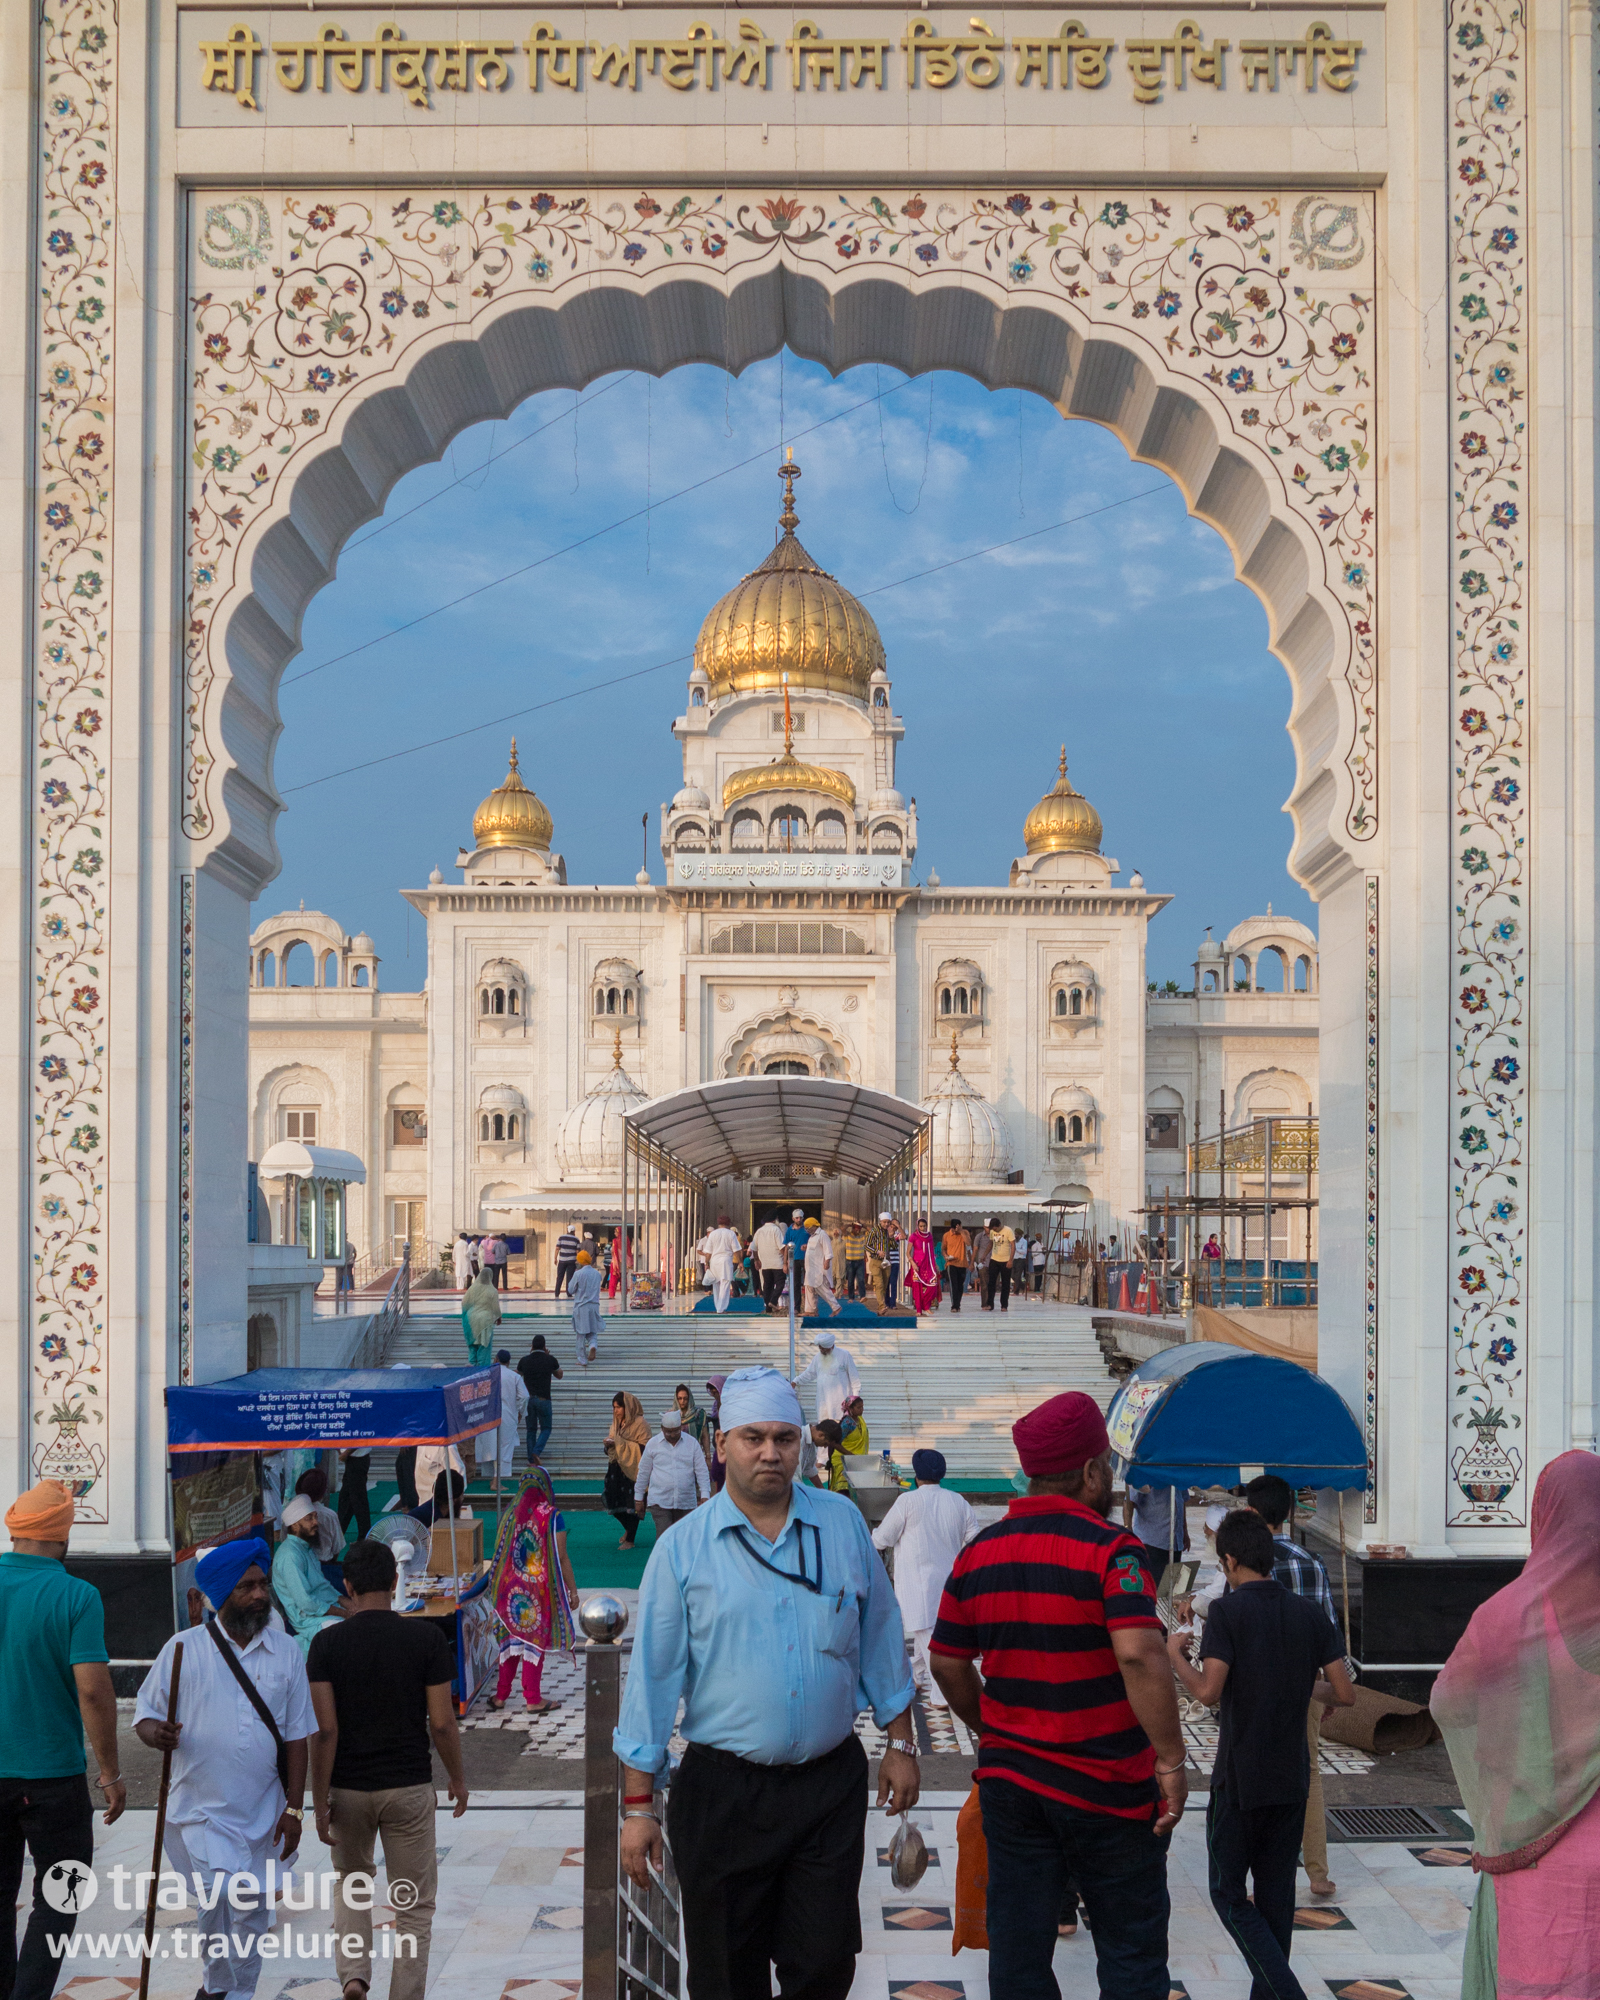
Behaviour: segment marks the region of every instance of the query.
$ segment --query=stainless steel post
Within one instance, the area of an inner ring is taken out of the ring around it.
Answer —
[[[618,1768],[611,1736],[619,1714],[622,1653],[616,1642],[590,1640],[584,1648],[585,1687],[583,2000],[616,2000],[618,1988]]]

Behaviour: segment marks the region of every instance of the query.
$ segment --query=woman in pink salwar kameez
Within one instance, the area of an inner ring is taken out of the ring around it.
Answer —
[[[1600,1457],[1574,1449],[1547,1464],[1533,1499],[1530,1555],[1520,1577],[1480,1606],[1435,1685],[1429,1704],[1445,1738],[1475,1838],[1474,1868],[1480,1872],[1462,1976],[1461,2000],[1600,2000]]]
[[[919,1314],[934,1311],[940,1296],[940,1285],[933,1240],[926,1218],[921,1218],[908,1238],[909,1252],[908,1281],[911,1291],[914,1310]]]

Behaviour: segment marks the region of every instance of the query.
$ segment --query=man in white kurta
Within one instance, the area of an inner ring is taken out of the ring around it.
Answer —
[[[285,1868],[299,1847],[309,1737],[318,1731],[301,1649],[294,1638],[270,1625],[269,1552],[263,1542],[224,1542],[196,1564],[196,1582],[208,1603],[217,1606],[220,1629],[193,1626],[166,1643],[140,1689],[135,1710],[135,1731],[150,1748],[174,1747],[165,1844],[168,1865],[183,1878],[186,1905],[195,1911],[203,1994],[252,1995],[261,1969],[260,1946],[274,1919],[267,1864]],[[275,1740],[229,1669],[218,1642],[229,1650],[271,1714],[288,1749],[289,1795],[279,1781]],[[167,1714],[174,1653],[180,1642],[184,1650],[175,1733],[168,1729]]]
[[[808,1294],[807,1311],[815,1311],[817,1299],[825,1302],[836,1316],[840,1309],[833,1285],[833,1241],[824,1226],[808,1224],[809,1233],[804,1260],[804,1282]]]
[[[834,1334],[825,1327],[816,1333],[817,1354],[795,1379],[796,1388],[814,1380],[816,1384],[816,1421],[839,1420],[843,1417],[846,1404],[860,1394],[861,1383],[854,1359],[848,1350],[837,1346]]]
[[[741,1243],[728,1215],[718,1217],[717,1227],[708,1232],[698,1247],[707,1260],[715,1312],[722,1313],[728,1310],[735,1265],[741,1254]]]
[[[530,1397],[526,1384],[510,1365],[510,1351],[502,1349],[494,1356],[500,1379],[500,1422],[497,1430],[482,1433],[477,1437],[475,1455],[480,1473],[492,1473],[497,1469],[502,1479],[512,1473],[515,1448],[523,1433]]]
[[[894,1551],[894,1585],[905,1629],[913,1644],[914,1674],[927,1702],[943,1707],[949,1705],[929,1667],[928,1646],[937,1617],[942,1591],[961,1548],[979,1532],[980,1524],[966,1498],[942,1488],[947,1462],[937,1450],[916,1450],[912,1463],[917,1486],[897,1499],[873,1534],[875,1547]]]

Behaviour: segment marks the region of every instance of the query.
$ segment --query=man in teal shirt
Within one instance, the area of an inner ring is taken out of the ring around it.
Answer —
[[[343,1616],[348,1607],[346,1599],[328,1582],[316,1552],[317,1525],[315,1504],[307,1495],[297,1494],[284,1508],[281,1519],[286,1534],[272,1561],[271,1586],[304,1656],[309,1653],[311,1641],[330,1615]]]
[[[126,1796],[118,1765],[115,1700],[104,1639],[102,1602],[94,1587],[69,1575],[63,1566],[76,1505],[68,1488],[47,1480],[19,1497],[5,1515],[13,1552],[0,1556],[0,1682],[11,1700],[13,1723],[0,1739],[0,1908],[9,1914],[0,1936],[0,1986],[16,2000],[48,2000],[60,1970],[60,1946],[75,1930],[76,1910],[56,1911],[41,1895],[41,1883],[53,1874],[52,1887],[87,1877],[94,1850],[91,1803],[86,1776],[85,1730],[95,1751],[107,1825],[120,1816]],[[35,1867],[32,1909],[20,1954],[15,1944],[15,1912],[27,1848]]]

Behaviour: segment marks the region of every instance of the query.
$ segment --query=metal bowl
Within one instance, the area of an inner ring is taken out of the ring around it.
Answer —
[[[599,1593],[587,1599],[580,1607],[579,1622],[586,1634],[593,1642],[610,1643],[618,1639],[627,1627],[629,1614],[626,1605],[617,1597],[609,1593]]]

